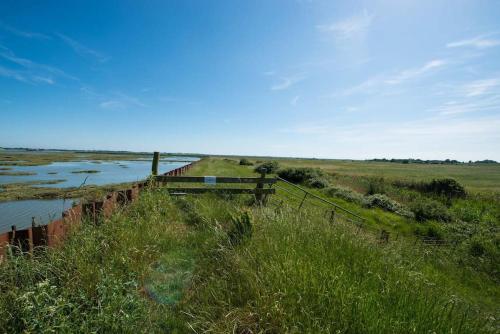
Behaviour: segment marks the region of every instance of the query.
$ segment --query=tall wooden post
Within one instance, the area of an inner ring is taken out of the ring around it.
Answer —
[[[154,152],[154,154],[152,164],[152,175],[156,176],[157,174],[158,176],[158,169],[160,154],[159,152]]]
[[[256,188],[256,199],[258,204],[263,204],[263,196],[262,192],[259,192],[259,189],[263,189],[264,187],[264,183],[262,182],[258,182]],[[261,178],[264,179],[266,174],[267,173],[263,172],[261,174]]]

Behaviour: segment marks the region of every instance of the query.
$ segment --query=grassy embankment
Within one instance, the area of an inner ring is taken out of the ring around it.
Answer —
[[[85,224],[61,248],[41,252],[32,257],[14,257],[0,267],[0,327],[7,332],[174,332],[257,333],[261,332],[286,333],[346,332],[397,333],[407,332],[466,333],[495,332],[499,296],[497,283],[489,277],[457,264],[433,249],[421,249],[403,239],[382,246],[369,234],[355,232],[349,225],[330,223],[314,211],[297,212],[285,206],[281,209],[248,207],[249,197],[202,196],[173,199],[160,190],[152,190],[142,194],[139,201],[98,226]],[[227,161],[210,159],[198,164],[192,173],[199,175],[252,175],[252,169]],[[253,227],[250,234],[247,222]]]

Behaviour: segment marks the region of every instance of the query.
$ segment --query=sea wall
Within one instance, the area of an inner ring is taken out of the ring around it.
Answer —
[[[98,223],[103,218],[110,217],[118,207],[123,206],[135,201],[139,196],[140,192],[147,186],[147,180],[133,184],[130,188],[118,191],[108,193],[102,200],[81,203],[66,210],[62,214],[62,218],[51,222],[47,225],[35,226],[26,229],[18,230],[13,226],[11,231],[0,234],[0,262],[5,261],[7,251],[10,245],[14,245],[19,248],[10,248],[15,251],[32,252],[36,251],[36,247],[54,247],[62,243],[69,233],[80,226],[84,222]],[[171,176],[178,176],[182,175],[192,168],[196,161],[163,174]]]

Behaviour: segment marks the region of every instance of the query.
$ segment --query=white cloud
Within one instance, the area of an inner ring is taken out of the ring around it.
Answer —
[[[15,35],[26,38],[35,39],[52,39],[48,36],[40,33],[24,31],[15,28],[0,21],[0,28],[1,28]]]
[[[470,47],[480,49],[488,48],[498,46],[500,45],[500,39],[488,38],[486,37],[492,34],[488,34],[486,35],[482,35],[472,38],[448,43],[446,46],[447,48]]]
[[[9,69],[4,67],[0,66],[0,76],[8,78],[11,78],[21,82],[29,83],[29,80],[25,78],[25,76],[18,71]]]
[[[340,95],[350,95],[360,93],[372,93],[389,86],[400,85],[412,80],[414,80],[438,70],[448,64],[447,60],[440,59],[436,59],[428,62],[421,66],[422,67],[407,69],[391,74],[378,75],[368,79],[357,85],[346,89],[341,92]]]
[[[119,109],[123,109],[126,107],[124,103],[120,101],[114,100],[108,100],[100,103],[99,106],[104,109],[115,110]]]
[[[490,79],[478,80],[471,82],[467,84],[463,87],[464,92],[467,97],[471,97],[484,95],[493,92],[496,88],[498,93],[500,86],[500,78],[492,78]]]
[[[49,77],[34,76],[32,79],[36,82],[47,83],[45,84],[53,85],[55,83],[53,79]]]
[[[4,46],[0,45],[0,57],[3,58],[12,63],[23,67],[29,71],[24,71],[24,76],[32,81],[39,82],[43,82],[53,84],[54,80],[51,76],[55,76],[78,81],[79,79],[73,76],[68,74],[61,70],[55,67],[43,64],[37,63],[31,60],[17,56],[13,51],[8,48]],[[40,78],[50,78],[50,80],[40,80]]]
[[[448,63],[444,60],[440,59],[436,59],[428,62],[422,66],[418,68],[408,69],[400,72],[386,79],[384,82],[391,85],[400,84],[406,81],[417,78],[429,72],[437,69],[446,65]]]
[[[275,84],[271,86],[271,90],[285,90],[298,83],[305,79],[305,75],[304,74],[300,74],[298,75],[287,77],[283,77],[280,82]]]
[[[104,109],[113,110],[121,110],[128,109],[136,107],[141,108],[147,107],[147,105],[137,98],[120,92],[116,92],[109,94],[101,94],[94,92],[91,88],[87,87],[83,87],[80,89],[88,98],[99,100],[99,107]]]
[[[106,56],[99,52],[89,48],[85,46],[79,42],[65,35],[60,33],[56,33],[57,36],[65,43],[72,48],[75,52],[81,56],[86,57],[91,57],[95,59],[100,62],[105,62],[111,58],[107,56]]]
[[[461,83],[455,83],[449,84],[447,89],[439,94],[449,99],[440,105],[429,110],[443,116],[449,116],[467,113],[492,112],[500,112],[500,78],[495,77],[491,78],[477,80]]]
[[[371,25],[375,17],[373,14],[369,14],[365,9],[363,13],[335,22],[331,24],[317,25],[317,29],[322,32],[329,33],[333,33],[335,37],[339,40],[346,40],[351,39],[364,34],[368,29]]]
[[[281,129],[280,132],[304,135],[313,135],[324,134],[328,132],[329,128],[328,126],[322,125],[311,124],[309,125],[301,125],[296,127]]]
[[[500,115],[489,117],[465,118],[435,117],[412,121],[390,121],[344,125],[329,124],[304,126],[300,125],[281,132],[300,134],[290,145],[293,149],[277,152],[282,155],[305,156],[332,158],[355,158],[362,159],[376,157],[403,158],[444,159],[448,158],[461,160],[500,159],[500,152],[497,144],[500,139]]]

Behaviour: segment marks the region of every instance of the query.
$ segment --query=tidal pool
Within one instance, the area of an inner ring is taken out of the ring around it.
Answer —
[[[72,187],[78,187],[84,185],[101,185],[140,181],[146,178],[151,172],[151,161],[86,161],[64,162],[55,162],[48,165],[34,166],[13,166],[9,172],[28,173],[33,173],[29,175],[0,175],[0,184],[21,183],[31,181],[43,181],[66,180],[61,183],[37,185],[40,187],[65,188]],[[159,165],[160,174],[188,164],[186,162],[181,162],[162,160]],[[91,173],[85,173],[80,171],[98,171]]]
[[[58,180],[64,180],[62,183],[33,185],[33,187],[46,187],[59,188],[78,187],[84,185],[104,185],[138,181],[146,179],[151,173],[151,160],[141,161],[118,160],[114,161],[100,160],[89,161],[55,162],[47,165],[33,166],[12,166],[11,172],[34,173],[29,175],[0,175],[0,184],[19,183],[34,181],[48,182]],[[0,202],[0,233],[9,231],[12,225],[16,225],[17,229],[22,229],[31,226],[32,217],[35,217],[37,223],[46,224],[52,220],[60,218],[63,211],[73,205],[73,200],[25,200]],[[198,158],[187,158],[183,157],[184,161],[172,161],[172,158],[162,159],[159,164],[159,172],[164,173],[185,165],[190,161],[196,161]],[[95,173],[74,173],[79,171],[99,171]]]
[[[25,200],[0,202],[0,234],[11,230],[11,226],[15,225],[18,230],[31,227],[33,216],[37,224],[43,225],[62,217],[62,212],[72,206],[74,201],[70,199],[56,199],[54,200]]]

